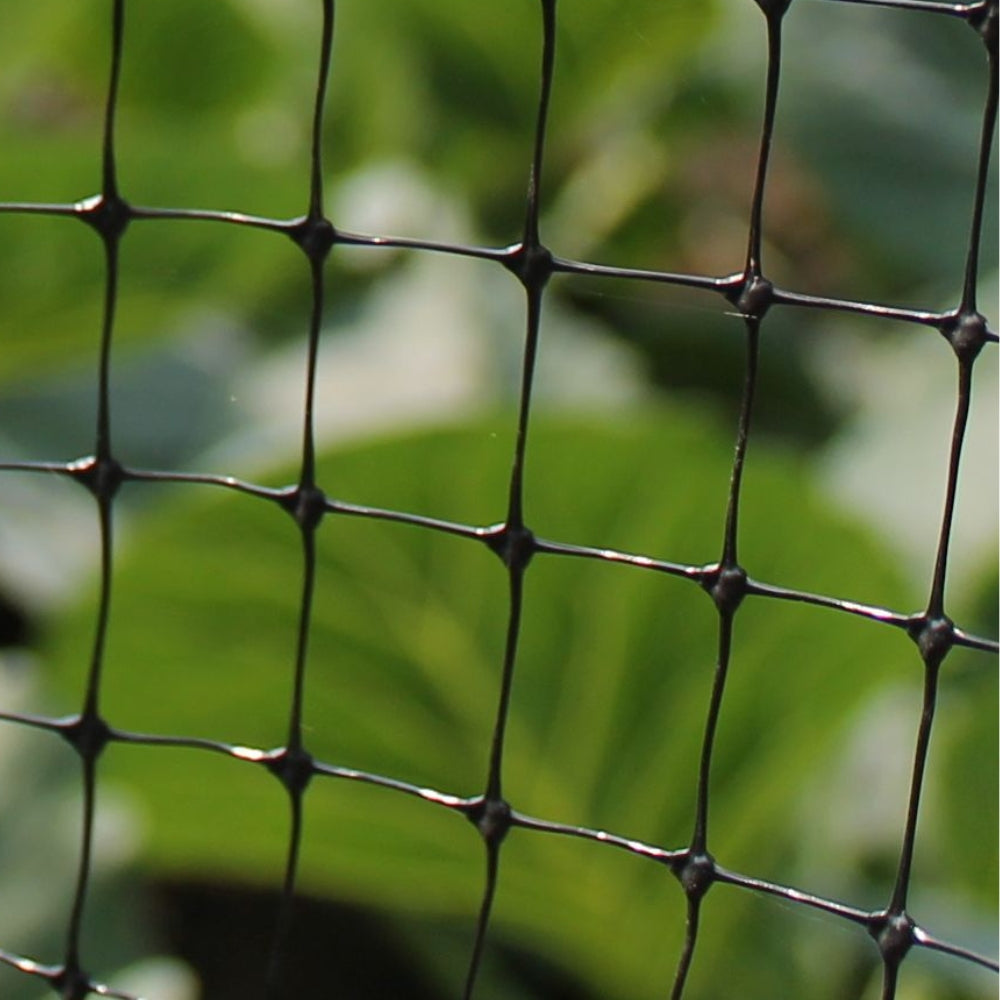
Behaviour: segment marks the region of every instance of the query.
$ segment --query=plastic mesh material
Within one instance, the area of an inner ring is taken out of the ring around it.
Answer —
[[[644,270],[567,259],[545,244],[539,225],[539,201],[557,39],[557,0],[539,0],[540,82],[522,236],[515,245],[497,249],[344,232],[325,212],[321,156],[324,106],[336,16],[333,0],[317,0],[323,20],[312,121],[312,154],[305,215],[287,220],[191,208],[153,208],[132,204],[118,181],[115,123],[122,55],[127,45],[125,1],[112,0],[111,57],[103,140],[103,179],[99,193],[68,204],[2,203],[0,212],[79,220],[97,233],[104,247],[106,295],[99,337],[98,408],[93,454],[73,462],[4,462],[5,475],[55,474],[77,483],[94,498],[102,568],[93,654],[79,712],[65,719],[10,712],[0,714],[5,724],[33,727],[69,742],[82,763],[83,806],[79,871],[62,954],[55,963],[0,950],[0,960],[70,1000],[96,995],[126,998],[130,995],[93,979],[80,944],[93,868],[92,849],[99,759],[109,744],[153,746],[162,755],[181,747],[229,757],[271,773],[286,790],[292,813],[281,907],[265,993],[281,997],[304,811],[316,782],[362,782],[423,801],[425,808],[463,814],[481,834],[487,870],[462,996],[476,996],[477,973],[490,942],[491,913],[508,835],[587,839],[669,869],[680,883],[688,927],[672,983],[663,982],[663,994],[680,1000],[697,949],[703,899],[718,883],[781,900],[794,910],[821,910],[875,940],[883,965],[882,1000],[894,998],[907,956],[927,948],[996,971],[998,963],[928,931],[907,912],[918,818],[942,664],[954,646],[996,654],[998,643],[972,634],[950,619],[945,603],[949,548],[974,365],[998,339],[977,306],[981,234],[997,105],[997,4],[883,0],[878,6],[920,12],[923,17],[964,21],[969,27],[970,59],[984,47],[989,69],[975,187],[971,193],[964,278],[954,309],[942,312],[803,294],[770,281],[762,243],[767,227],[766,194],[782,64],[782,29],[791,0],[756,0],[767,31],[766,95],[742,270],[722,276]],[[739,561],[741,484],[751,432],[761,333],[773,311],[836,310],[937,332],[952,346],[957,370],[956,410],[937,554],[924,610],[909,613],[785,587],[749,575]],[[547,286],[556,274],[684,286],[708,298],[720,297],[742,318],[747,362],[719,560],[703,566],[672,562],[661,553],[635,554],[536,536],[523,494],[534,374]],[[923,667],[924,693],[894,887],[884,906],[872,911],[726,867],[726,857],[714,857],[710,832],[713,750],[734,642],[734,625],[744,607],[760,600],[816,605],[830,614],[857,616],[909,635]],[[313,420],[316,361],[327,286],[324,263],[341,248],[391,247],[488,261],[516,276],[525,291],[524,350],[514,452],[504,522],[489,526],[454,523],[402,511],[363,507],[328,494],[316,475]],[[504,797],[505,728],[516,674],[525,577],[539,561],[570,559],[623,563],[636,573],[669,574],[705,591],[717,610],[718,642],[714,681],[706,710],[690,842],[664,845],[637,841],[622,833],[571,826],[523,813]],[[318,533],[339,520],[346,532],[358,518],[453,535],[496,553],[509,582],[506,634],[493,728],[483,792],[471,798],[412,785],[393,775],[364,773],[312,756],[302,719]],[[110,400],[119,269],[129,251],[126,233],[150,222],[255,228],[296,244],[313,280],[299,478],[294,486],[278,490],[220,475],[131,468],[117,458]],[[192,490],[233,490],[248,504],[278,505],[295,521],[303,543],[302,594],[287,740],[279,749],[249,748],[223,742],[123,731],[102,710],[102,666],[109,627],[116,502],[133,483],[181,485]]]

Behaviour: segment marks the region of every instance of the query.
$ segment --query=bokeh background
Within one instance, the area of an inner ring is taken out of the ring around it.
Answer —
[[[961,289],[987,69],[981,42],[958,18],[798,0],[786,17],[782,92],[765,214],[765,270],[784,288],[931,309],[953,308]],[[764,88],[765,22],[752,0],[703,0],[697,5],[560,0],[554,92],[543,182],[541,236],[557,255],[602,263],[718,275],[741,270]],[[950,347],[932,331],[836,314],[775,309],[766,319],[744,515],[743,561],[756,578],[911,611],[927,600],[957,383]],[[717,558],[744,356],[743,323],[714,298],[650,283],[557,277],[547,291],[527,486],[528,519],[542,536],[702,564]],[[906,637],[825,611],[755,604],[742,610],[715,771],[713,849],[722,864],[875,909],[886,902],[896,863],[922,677]],[[317,408],[321,484],[335,497],[484,525],[502,519],[524,324],[522,290],[497,266],[414,251],[335,249],[329,262]],[[695,765],[716,647],[712,607],[684,584],[617,567],[537,560],[531,569],[506,771],[509,798],[522,811],[677,846],[689,836]],[[341,230],[500,246],[519,240],[539,80],[540,16],[534,0],[462,5],[436,0],[341,0],[323,139],[327,214]],[[113,370],[114,442],[123,463],[151,468],[212,470],[277,485],[294,480],[303,393],[309,274],[293,243],[268,233],[210,223],[140,222],[124,238]],[[504,573],[485,551],[410,528],[326,521],[306,700],[309,748],[320,757],[468,796],[481,791],[505,624]],[[269,747],[284,741],[300,567],[294,527],[271,510],[187,487],[123,490],[103,708],[113,725]],[[102,762],[95,880],[84,943],[96,972],[156,1000],[244,997],[258,989],[287,835],[287,808],[277,784],[230,759],[113,745]],[[284,218],[305,212],[320,10],[312,0],[150,0],[128,6],[117,146],[121,192],[133,204],[224,209]],[[385,791],[317,781],[308,794],[293,994],[329,987],[342,997],[454,995],[461,982],[482,882],[481,846],[471,826]],[[670,980],[683,930],[683,896],[666,871],[598,846],[517,834],[507,843],[482,995],[489,997],[656,997]],[[94,234],[72,220],[0,213],[0,444],[5,458],[67,461],[92,452],[104,259]],[[78,708],[96,597],[97,520],[84,492],[57,478],[4,474],[0,499],[4,649],[0,682],[2,709],[70,712]],[[108,4],[38,0],[6,10],[0,53],[0,201],[74,202],[97,192],[110,34]],[[996,661],[955,652],[947,662],[918,843],[912,913],[934,933],[992,954],[996,927]],[[71,753],[44,733],[0,727],[1,948],[58,961],[79,849],[79,783]],[[746,996],[877,997],[878,952],[857,928],[717,886],[708,901],[689,996],[717,996],[719,967],[736,970]],[[996,636],[996,363],[978,364],[949,581],[949,612],[968,630]],[[900,998],[993,996],[995,977],[953,960],[917,954],[905,964]],[[980,309],[996,318],[996,182],[986,214]],[[0,968],[0,992],[17,1000],[39,996],[37,982]]]

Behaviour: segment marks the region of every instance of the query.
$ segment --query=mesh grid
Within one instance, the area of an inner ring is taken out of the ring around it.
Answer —
[[[928,18],[964,20],[985,46],[989,70],[963,280],[955,308],[943,312],[804,294],[771,282],[762,249],[767,224],[766,195],[782,64],[782,29],[791,0],[756,0],[768,30],[765,97],[743,266],[738,273],[719,276],[647,270],[566,259],[544,243],[539,226],[540,189],[557,37],[557,0],[540,0],[540,82],[522,236],[516,244],[498,249],[346,232],[327,216],[324,204],[322,149],[324,111],[336,18],[334,0],[320,0],[322,28],[311,130],[311,158],[306,213],[288,221],[226,211],[135,206],[119,188],[115,127],[121,63],[126,41],[125,0],[112,0],[110,78],[104,119],[102,183],[100,193],[70,204],[1,203],[0,212],[80,220],[98,234],[103,246],[106,278],[98,368],[98,408],[92,455],[73,462],[5,462],[0,467],[9,474],[56,474],[80,484],[95,500],[102,563],[94,645],[79,712],[65,719],[3,711],[4,722],[60,735],[80,757],[83,792],[79,869],[62,955],[55,964],[0,950],[0,961],[42,981],[67,1000],[96,995],[132,997],[92,978],[81,943],[91,882],[98,763],[109,744],[155,746],[160,754],[181,747],[226,756],[274,774],[287,793],[291,818],[280,916],[271,946],[266,996],[281,997],[308,789],[326,780],[366,783],[466,817],[481,834],[486,874],[462,997],[472,998],[485,951],[507,834],[583,839],[621,850],[671,870],[681,885],[687,917],[685,941],[664,994],[680,1000],[696,953],[703,898],[718,883],[827,913],[875,940],[883,964],[882,1000],[895,998],[904,961],[916,949],[930,949],[996,971],[997,962],[929,932],[907,912],[917,828],[942,663],[955,646],[995,654],[998,643],[963,630],[946,612],[946,580],[960,462],[969,414],[974,364],[998,338],[978,309],[979,257],[997,103],[997,4],[883,0],[877,6],[918,11]],[[758,379],[760,339],[772,310],[835,310],[938,332],[952,347],[957,369],[956,407],[937,553],[924,610],[908,613],[793,588],[752,577],[740,562],[740,498]],[[746,361],[728,500],[717,560],[703,566],[534,535],[523,498],[534,378],[546,290],[555,274],[677,285],[724,300],[743,320]],[[734,624],[745,604],[762,600],[806,604],[906,632],[923,667],[923,700],[894,886],[883,908],[872,911],[726,867],[711,851],[712,758],[734,645]],[[340,248],[400,248],[488,261],[516,276],[524,293],[524,347],[506,515],[499,525],[468,525],[397,510],[371,508],[329,495],[317,479],[314,416],[317,357],[328,285],[325,263]],[[506,729],[515,679],[526,574],[537,561],[561,559],[624,564],[633,571],[674,576],[705,592],[716,608],[718,640],[714,679],[706,710],[690,842],[664,846],[637,841],[623,833],[573,826],[522,813],[506,798],[503,778]],[[359,519],[444,533],[490,549],[502,562],[509,592],[505,645],[483,789],[472,798],[413,785],[395,776],[362,772],[312,756],[303,723],[309,633],[317,567],[316,536],[332,522]],[[299,474],[295,485],[278,490],[227,476],[132,467],[119,460],[110,404],[120,266],[128,250],[126,233],[151,221],[255,228],[292,241],[306,260],[312,287]],[[215,740],[138,733],[119,728],[102,710],[102,670],[110,619],[116,502],[134,483],[170,484],[236,492],[247,502],[279,506],[294,520],[302,545],[301,597],[286,741],[277,749],[238,746]]]

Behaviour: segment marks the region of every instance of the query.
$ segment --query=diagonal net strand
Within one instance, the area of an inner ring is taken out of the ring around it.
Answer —
[[[883,1000],[895,1000],[905,958],[918,947],[996,971],[997,961],[926,931],[907,911],[922,795],[931,745],[941,665],[955,646],[996,654],[997,641],[969,633],[951,621],[946,610],[946,580],[962,453],[969,418],[974,365],[985,347],[999,339],[977,307],[983,222],[997,111],[997,0],[965,4],[916,0],[836,0],[963,20],[983,38],[989,69],[961,299],[954,311],[939,312],[806,294],[772,284],[763,258],[769,162],[779,101],[783,24],[792,0],[755,0],[766,23],[767,57],[763,111],[742,273],[720,276],[676,273],[573,260],[556,255],[540,238],[540,208],[550,101],[555,75],[558,18],[556,0],[539,0],[541,52],[538,94],[521,241],[508,247],[490,248],[340,231],[326,215],[323,194],[323,125],[336,19],[334,0],[317,0],[322,26],[310,129],[311,145],[306,215],[287,220],[202,208],[132,206],[118,191],[115,129],[121,65],[126,43],[125,0],[110,0],[110,70],[103,124],[101,192],[73,204],[0,202],[0,213],[82,219],[101,239],[105,264],[104,308],[98,343],[96,423],[93,454],[74,462],[4,461],[0,472],[62,476],[83,486],[96,501],[101,578],[91,656],[80,714],[61,719],[2,710],[1,721],[61,736],[79,756],[83,797],[78,865],[60,961],[52,966],[0,949],[0,963],[45,983],[64,1000],[101,996],[137,999],[91,978],[81,942],[92,881],[94,828],[101,755],[109,744],[218,755],[266,770],[282,784],[290,807],[284,875],[264,990],[268,1000],[284,996],[283,979],[291,951],[299,859],[314,779],[366,784],[462,815],[477,828],[483,843],[485,871],[462,993],[464,1000],[473,1000],[490,939],[491,914],[502,877],[502,850],[510,834],[576,839],[617,849],[670,870],[683,888],[687,927],[668,990],[672,1000],[683,1000],[705,916],[701,902],[716,883],[827,914],[872,936],[881,954]],[[849,312],[936,330],[951,344],[957,361],[956,407],[935,563],[926,610],[913,614],[755,579],[739,562],[741,488],[749,449],[761,340],[772,308]],[[532,398],[546,291],[554,274],[666,284],[720,297],[741,317],[745,342],[744,376],[719,561],[705,566],[533,534],[524,498]],[[884,908],[873,911],[723,866],[711,852],[712,758],[724,712],[727,676],[739,665],[739,612],[757,600],[811,605],[905,631],[913,639],[923,666],[924,689],[894,887]],[[337,248],[400,248],[496,263],[518,279],[525,296],[521,381],[505,519],[500,525],[471,525],[334,498],[317,482],[314,407],[324,304],[330,292],[326,263]],[[516,673],[526,577],[536,558],[580,560],[660,573],[692,582],[713,601],[717,619],[717,652],[697,768],[692,835],[686,846],[653,845],[620,833],[526,815],[504,797],[505,737]],[[310,285],[299,476],[294,486],[276,490],[223,475],[124,466],[116,456],[110,400],[120,262],[127,230],[151,221],[255,228],[289,237],[306,256]],[[316,536],[331,520],[378,522],[482,543],[503,561],[508,591],[505,643],[496,681],[496,706],[483,793],[469,798],[318,759],[310,753],[303,715],[317,565]],[[301,544],[301,587],[285,745],[269,749],[206,739],[122,730],[101,714],[102,675],[112,599],[115,510],[123,487],[150,489],[166,484],[213,488],[277,506],[295,519]]]

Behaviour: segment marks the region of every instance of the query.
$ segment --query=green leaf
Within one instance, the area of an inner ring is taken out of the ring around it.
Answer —
[[[538,554],[526,575],[523,627],[505,753],[504,793],[522,813],[610,830],[676,849],[690,837],[697,761],[715,662],[718,614],[696,584],[632,567]],[[481,543],[393,523],[328,515],[317,533],[318,568],[305,695],[304,736],[307,749],[320,759],[469,797],[483,791],[507,617],[506,570]],[[283,510],[260,499],[203,489],[154,517],[125,545],[116,571],[101,710],[117,729],[211,738],[263,749],[286,743],[303,553],[296,526]],[[813,607],[749,598],[737,616],[733,656],[714,758],[710,845],[721,865],[776,880],[789,877],[799,807],[807,780],[834,752],[852,712],[869,692],[903,677],[919,689],[920,661],[905,634],[860,619]],[[593,419],[538,419],[530,439],[526,509],[530,525],[541,537],[630,550],[692,563],[714,563],[719,551],[730,457],[729,435],[675,411],[601,425]],[[676,961],[684,925],[683,893],[665,868],[605,846],[515,829],[504,848],[493,932],[548,956],[608,997],[661,997]],[[307,793],[299,886],[305,891],[438,918],[474,918],[481,890],[483,852],[474,828],[442,808],[381,788],[316,777]],[[102,764],[102,779],[129,786],[148,816],[148,864],[160,873],[280,884],[288,834],[288,801],[279,783],[257,765],[206,752],[113,744]],[[869,538],[834,514],[809,489],[807,469],[756,448],[747,471],[741,543],[748,571],[758,579],[895,606],[906,599],[886,560]],[[330,496],[483,525],[503,519],[510,443],[499,419],[463,429],[420,434],[333,453],[319,462],[319,482]],[[737,962],[756,995],[775,995],[803,972],[767,934],[780,907],[721,885],[707,898],[691,996],[710,996],[718,961]],[[63,710],[80,704],[93,607],[64,621],[52,654]]]
[[[308,133],[312,88],[293,73],[274,80],[300,53],[262,35],[235,3],[183,1],[127,5],[121,83],[115,134],[116,171],[122,197],[135,206],[230,210],[287,218],[306,212],[308,201]],[[0,202],[74,204],[101,190],[101,149],[110,53],[111,10],[41,1],[18,9],[0,37],[0,145],[16,153],[0,161]],[[289,321],[275,322],[275,302],[308,286],[308,269],[289,240],[221,225],[171,220],[134,221],[121,242],[115,342],[124,349],[204,328],[204,314],[224,315],[241,327],[257,320],[266,334]],[[0,384],[94,363],[98,348],[105,291],[105,253],[98,236],[74,218],[2,213],[0,219],[0,327],[4,340]]]

